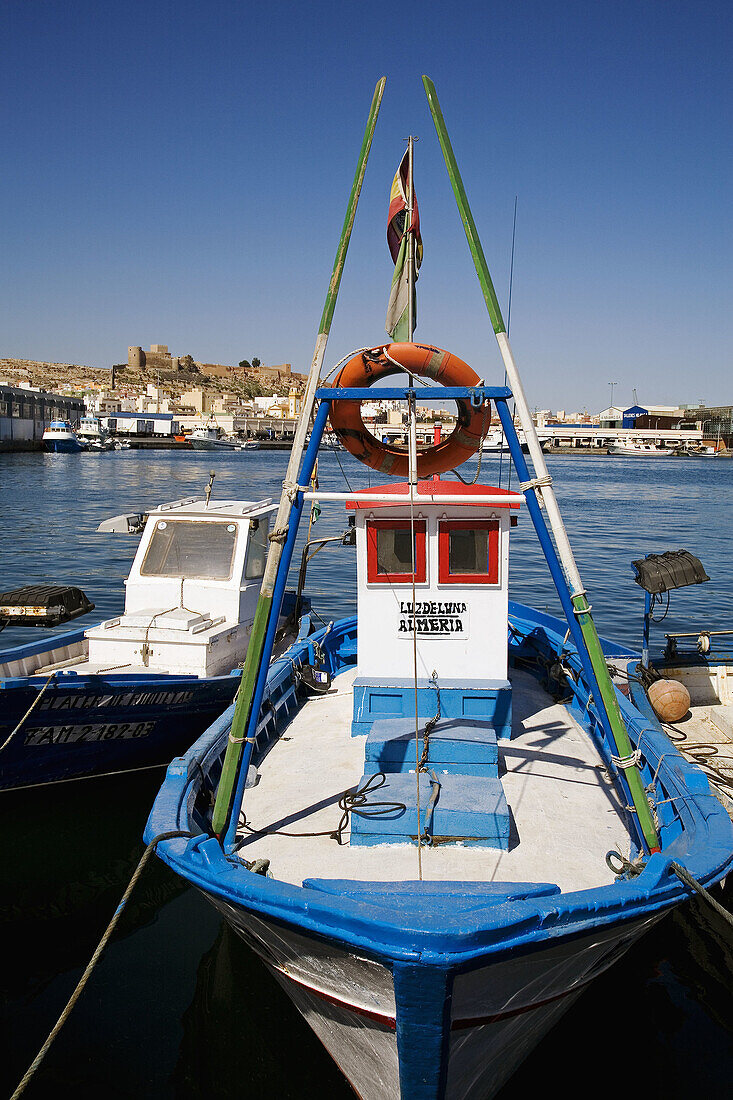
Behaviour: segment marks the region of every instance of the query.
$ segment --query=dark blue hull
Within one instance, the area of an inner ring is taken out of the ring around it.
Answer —
[[[86,445],[82,445],[78,441],[69,439],[70,440],[44,440],[44,448],[47,452],[54,453],[78,453],[86,450]]]
[[[0,685],[0,745],[6,740],[19,723],[23,722],[0,755],[0,790],[30,786],[161,765],[187,749],[232,701],[240,679],[238,673],[205,679],[167,675],[137,676],[61,676],[51,682],[32,712],[28,714],[46,679],[6,681]]]

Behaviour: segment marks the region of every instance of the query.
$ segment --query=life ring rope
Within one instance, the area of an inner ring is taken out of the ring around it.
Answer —
[[[443,349],[428,345],[409,343],[394,343],[358,352],[342,367],[332,383],[335,388],[366,388],[381,379],[403,372],[447,386],[463,386],[472,387],[482,384],[472,368],[457,356]],[[384,474],[404,478],[408,476],[409,459],[404,447],[388,444],[376,438],[366,427],[363,420],[360,401],[343,399],[332,403],[330,417],[332,428],[345,449],[366,465]],[[418,452],[417,461],[419,478],[443,473],[460,465],[479,450],[490,420],[490,403],[487,398],[475,405],[469,397],[456,400],[458,410],[456,426],[447,439]]]

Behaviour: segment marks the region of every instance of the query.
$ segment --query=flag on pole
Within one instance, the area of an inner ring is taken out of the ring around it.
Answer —
[[[414,257],[414,282],[417,278],[423,251],[419,225],[419,214],[413,186],[413,206],[411,224],[407,225],[409,154],[406,150],[393,181],[390,196],[387,230],[387,242],[395,267],[385,325],[387,331],[393,341],[400,342],[410,339],[408,324],[409,295],[407,251],[411,235],[415,242]],[[416,304],[414,304],[414,319],[416,319]]]

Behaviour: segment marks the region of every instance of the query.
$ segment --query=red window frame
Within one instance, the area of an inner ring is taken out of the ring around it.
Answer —
[[[439,521],[438,529],[439,571],[439,583],[472,585],[481,584],[498,585],[500,580],[499,575],[499,534],[500,526],[498,520],[477,520],[449,520]],[[452,573],[449,568],[450,532],[454,530],[468,530],[488,530],[488,569],[486,574],[470,573],[466,574]]]
[[[414,578],[411,572],[390,574],[378,571],[377,552],[377,530],[410,530],[412,524],[409,520],[367,520],[366,525],[367,555],[367,582],[371,584],[411,583]],[[415,583],[424,583],[427,575],[426,558],[426,520],[414,520],[415,538]]]

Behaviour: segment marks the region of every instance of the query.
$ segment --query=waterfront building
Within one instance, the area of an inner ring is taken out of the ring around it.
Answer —
[[[53,420],[61,420],[75,423],[86,413],[84,401],[79,398],[29,388],[0,385],[0,450],[27,450],[41,449],[43,433]]]

